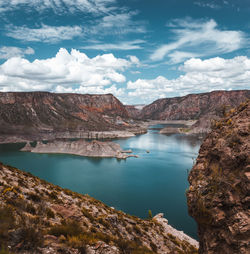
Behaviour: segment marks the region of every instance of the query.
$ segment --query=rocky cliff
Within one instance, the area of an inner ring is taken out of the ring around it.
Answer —
[[[212,131],[203,142],[196,163],[192,169],[189,176],[190,187],[187,193],[188,206],[190,215],[194,217],[198,224],[198,232],[200,240],[200,246],[199,253],[210,254],[210,253],[245,254],[250,252],[250,195],[250,134],[250,102],[242,103],[237,110],[232,109],[227,117],[220,121],[213,121]]]
[[[66,135],[73,137],[79,137],[83,133],[91,131],[99,131],[122,130],[129,128],[129,124],[122,120],[128,118],[128,112],[123,104],[111,94],[102,95],[62,94],[55,94],[47,92],[27,92],[15,93],[10,92],[8,93],[0,93],[0,137],[14,136],[21,137],[21,139],[30,138],[34,140],[39,139],[54,138]]]
[[[169,120],[187,120],[200,119],[201,117],[222,116],[224,112],[228,109],[236,106],[250,98],[250,90],[241,90],[237,91],[215,91],[208,93],[196,94],[192,94],[181,97],[169,98],[161,99],[157,100],[151,104],[146,106],[141,110],[140,117],[142,119]]]
[[[197,253],[198,243],[183,233],[171,227],[161,213],[152,219],[144,220],[129,215],[111,208],[87,195],[83,195],[61,188],[31,175],[9,166],[4,165],[0,163],[0,253],[51,254],[63,253],[72,254],[152,254],[158,253],[161,254]]]

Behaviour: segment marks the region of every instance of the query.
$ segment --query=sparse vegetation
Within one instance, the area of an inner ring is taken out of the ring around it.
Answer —
[[[55,241],[64,248],[77,248],[81,254],[86,252],[86,246],[93,246],[99,242],[104,242],[110,246],[115,246],[119,249],[120,253],[139,254],[152,254],[157,252],[157,247],[151,237],[161,233],[161,227],[154,220],[142,220],[134,216],[128,215],[123,212],[114,210],[99,201],[92,198],[87,195],[81,195],[68,190],[64,190],[59,187],[40,180],[28,173],[24,173],[16,169],[8,168],[3,169],[0,165],[0,178],[4,170],[12,172],[8,175],[4,175],[0,188],[2,188],[1,192],[0,201],[9,205],[0,208],[0,247],[3,243],[2,253],[9,253],[7,247],[10,242],[13,247],[11,250],[16,252],[23,251],[35,254],[37,247],[45,248]],[[43,240],[45,235],[54,237]],[[13,173],[17,178],[13,183]],[[19,239],[13,243],[13,239]],[[152,232],[149,237],[148,232]],[[145,248],[145,243],[149,248]]]

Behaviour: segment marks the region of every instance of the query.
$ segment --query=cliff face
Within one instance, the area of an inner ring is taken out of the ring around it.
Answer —
[[[47,254],[63,253],[72,254],[122,254],[126,253],[131,254],[162,254],[197,253],[197,242],[181,232],[171,227],[161,214],[150,220],[143,220],[116,210],[86,195],[82,195],[46,182],[35,177],[30,174],[0,163],[0,246],[1,253],[9,253],[6,249],[13,253],[23,253],[30,254],[36,253]]]
[[[232,254],[249,253],[250,247],[250,209],[249,211],[250,200],[249,196],[250,190],[250,134],[250,102],[244,103],[236,110],[231,110],[231,114],[221,121],[213,122],[212,131],[203,142],[196,163],[192,169],[189,176],[190,187],[187,193],[188,205],[190,215],[194,217],[198,224],[198,230],[200,241],[200,248],[199,253],[223,253]]]
[[[198,119],[203,116],[209,117],[214,116],[222,116],[223,112],[227,107],[231,108],[237,106],[242,102],[246,101],[246,99],[250,98],[250,90],[240,90],[238,91],[216,91],[208,93],[196,94],[192,94],[185,96],[181,97],[169,98],[161,99],[157,100],[151,104],[144,107],[141,112],[140,117],[142,119],[167,120],[187,120]]]
[[[30,135],[47,132],[58,132],[95,131],[101,131],[117,129],[124,129],[123,123],[117,122],[117,118],[128,118],[128,113],[126,109],[120,101],[110,94],[104,95],[98,95],[62,94],[56,94],[45,92],[33,92],[11,93],[0,93],[0,135],[7,135],[16,134],[25,135]]]

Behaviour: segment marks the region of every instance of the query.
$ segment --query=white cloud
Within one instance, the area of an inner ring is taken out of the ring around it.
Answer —
[[[74,89],[70,87],[67,88],[59,85],[53,90],[58,93],[78,93],[87,94],[85,93],[92,94],[106,94],[110,93],[117,97],[121,97],[125,95],[125,89],[123,88],[118,88],[114,85],[112,85],[109,87],[99,87],[101,86],[93,87],[89,87],[81,86],[78,88]]]
[[[185,52],[185,54],[193,54],[200,57],[203,56],[210,56],[215,54],[219,54],[231,52],[240,49],[246,42],[244,33],[240,31],[223,30],[217,29],[217,23],[212,19],[206,22],[201,22],[201,20],[195,21],[191,19],[186,19],[182,20],[176,20],[169,24],[175,36],[175,41],[161,46],[153,52],[153,54],[149,57],[154,61],[158,61],[163,59],[166,57],[170,58],[170,62],[177,63],[178,57],[176,59],[176,55],[180,51]],[[186,58],[181,57],[179,60],[180,62]]]
[[[191,93],[208,92],[214,90],[222,90],[243,89],[250,88],[250,59],[245,56],[241,56],[230,59],[225,59],[218,57],[205,60],[194,58],[186,61],[180,69],[186,73],[175,79],[170,80],[164,77],[160,76],[155,79],[149,80],[143,79],[139,79],[134,82],[129,81],[127,84],[127,89],[129,89],[128,95],[133,100],[140,98],[146,103],[148,103],[159,98],[178,96],[182,96]]]
[[[35,53],[34,49],[30,48],[32,47],[22,48],[16,47],[12,47],[2,46],[4,47],[0,47],[0,59],[8,59],[10,58],[19,56],[22,57],[26,55],[31,55]]]
[[[176,64],[182,62],[187,59],[194,58],[192,57],[197,57],[199,56],[195,53],[179,51],[175,51],[171,52],[168,56],[171,60],[170,59],[170,64]]]
[[[197,2],[199,1],[195,2],[194,3],[194,4],[199,6],[202,7],[206,8],[207,6],[207,8],[216,9],[217,10],[221,8],[221,6],[212,2],[206,2],[208,3],[202,2]]]
[[[139,40],[127,41],[122,42],[115,44],[111,43],[99,44],[90,45],[82,47],[80,48],[85,49],[102,50],[102,51],[113,50],[131,50],[142,49],[141,43],[142,44],[146,42],[143,40],[141,40],[137,39]]]
[[[81,36],[83,32],[82,33],[82,28],[79,26],[50,26],[43,24],[42,24],[40,28],[29,28],[25,26],[9,26],[7,30],[6,35],[10,37],[24,41],[43,42],[51,43],[55,43],[64,40],[70,40],[74,38],[74,37]]]
[[[56,13],[62,14],[66,12],[70,12],[72,13],[78,11],[90,13],[105,13],[108,11],[113,9],[112,4],[116,3],[116,0],[7,0],[9,1],[4,0],[0,0],[0,12],[4,12],[18,9],[23,7],[27,7],[32,8],[40,12],[49,9],[53,10],[55,14]]]
[[[70,54],[66,49],[61,48],[55,57],[42,60],[37,59],[32,62],[20,57],[15,57],[8,60],[0,66],[0,91],[24,91],[37,90],[60,91],[70,91],[74,92],[81,91],[91,91],[95,92],[112,91],[117,94],[122,93],[122,89],[116,89],[115,84],[118,83],[125,82],[126,80],[125,76],[121,73],[136,63],[133,59],[127,59],[117,58],[112,54],[105,54],[90,58],[85,54],[73,49],[72,49]]]
[[[145,24],[142,22],[138,21],[134,21],[133,18],[138,13],[134,11],[129,11],[131,12],[123,13],[117,13],[109,14],[103,17],[95,26],[91,26],[89,29],[85,29],[87,33],[97,34],[99,35],[108,34],[123,35],[129,33],[145,33],[146,31]]]

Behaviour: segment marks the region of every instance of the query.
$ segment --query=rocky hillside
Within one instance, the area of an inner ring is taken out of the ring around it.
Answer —
[[[169,98],[161,99],[157,100],[151,104],[144,107],[141,111],[140,118],[143,119],[166,120],[189,120],[198,119],[204,116],[209,116],[213,115],[222,116],[224,112],[227,108],[231,108],[236,106],[250,98],[250,90],[240,90],[238,91],[215,91],[208,93],[196,94],[192,94],[181,97]]]
[[[221,121],[214,121],[211,132],[204,141],[200,149],[199,155],[194,166],[191,171],[189,177],[190,187],[187,193],[189,212],[198,223],[198,232],[200,240],[200,249],[199,253],[210,253],[245,254],[250,252],[250,196],[250,134],[250,101],[241,104],[237,110],[231,110],[229,115]]]
[[[10,92],[8,93],[0,93],[0,136],[9,135],[15,135],[32,137],[34,135],[36,138],[39,134],[42,136],[51,133],[67,133],[93,131],[122,130],[129,127],[127,123],[122,120],[128,118],[128,112],[123,104],[111,94],[102,95],[62,94],[55,94],[47,92],[27,92],[15,93]]]
[[[167,220],[160,214],[152,219],[144,220],[129,215],[111,208],[87,195],[81,195],[65,189],[53,185],[12,167],[4,165],[0,163],[0,253],[21,253],[32,254],[36,253],[47,254],[65,253],[70,254],[99,254],[103,253],[108,254],[149,254],[160,253],[164,254],[171,253],[176,254],[183,253],[197,253],[197,242],[186,235],[168,225]]]

